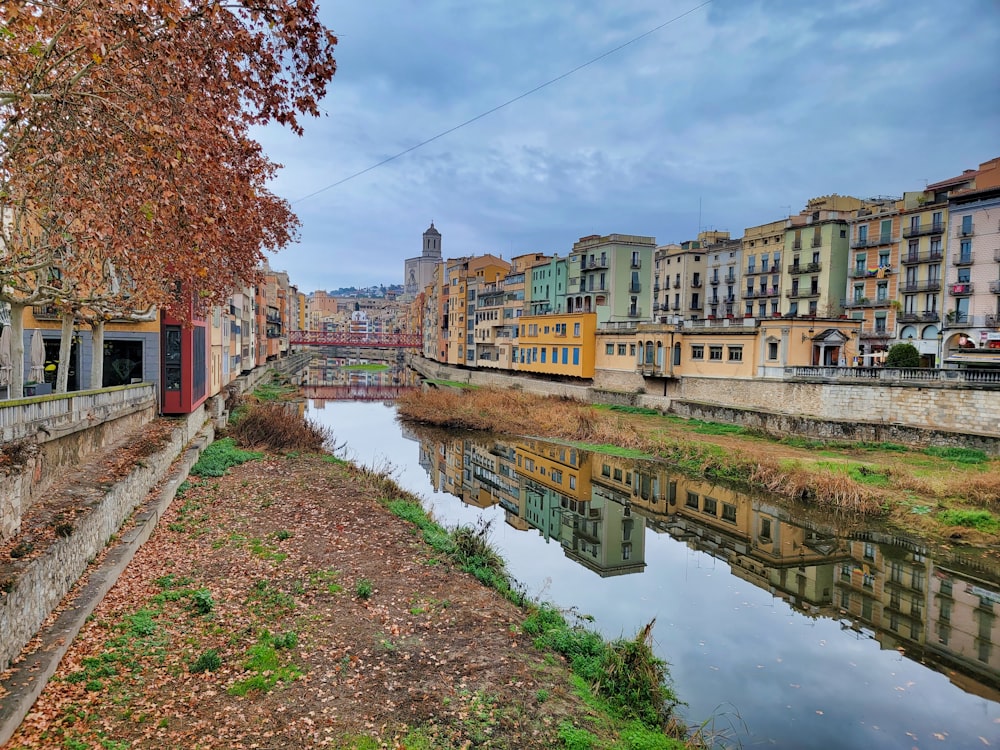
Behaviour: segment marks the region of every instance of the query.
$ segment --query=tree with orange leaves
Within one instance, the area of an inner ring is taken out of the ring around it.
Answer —
[[[161,306],[182,317],[188,309],[175,295],[177,288],[193,291],[205,305],[220,303],[236,285],[252,281],[266,249],[279,249],[294,240],[298,222],[287,203],[266,189],[277,168],[249,135],[250,127],[276,121],[301,134],[301,116],[315,114],[336,67],[332,52],[337,39],[319,20],[316,0],[262,0],[258,2],[221,2],[217,0],[60,0],[44,1],[5,2],[0,11],[0,299],[11,305],[16,361],[23,361],[23,307],[34,304],[56,305],[68,315],[96,321]],[[20,395],[22,375],[16,367],[13,395]]]

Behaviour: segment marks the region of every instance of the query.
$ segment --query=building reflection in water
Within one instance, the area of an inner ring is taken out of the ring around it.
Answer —
[[[420,380],[418,375],[398,362],[384,362],[373,360],[327,356],[317,356],[311,360],[301,383],[305,396],[314,402],[315,408],[322,409],[327,401],[336,400],[392,402],[405,393],[419,388]],[[360,369],[368,366],[381,367],[384,369]]]
[[[644,572],[647,531],[666,534],[727,563],[732,574],[770,592],[804,614],[838,620],[842,626],[941,672],[963,690],[1000,702],[1000,621],[1000,566],[954,554],[942,557],[916,541],[862,528],[834,517],[818,518],[806,509],[684,476],[665,463],[610,456],[542,440],[479,441],[419,430],[420,462],[435,487],[481,509],[500,504],[510,527],[521,530],[533,529],[548,542],[559,542],[566,556],[602,577]]]

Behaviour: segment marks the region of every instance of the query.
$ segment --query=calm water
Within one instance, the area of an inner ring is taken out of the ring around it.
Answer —
[[[941,558],[908,541],[803,515],[801,511],[672,474],[667,466],[608,457],[537,441],[481,440],[481,436],[401,428],[391,402],[313,401],[307,416],[333,429],[347,456],[360,464],[388,470],[445,525],[492,521],[492,540],[508,561],[511,573],[532,595],[595,618],[593,625],[608,637],[630,636],[654,617],[656,650],[667,661],[690,723],[708,719],[744,747],[809,748],[861,748],[1000,747],[1000,584],[996,573],[973,559]],[[385,385],[389,376],[368,375],[373,385]]]

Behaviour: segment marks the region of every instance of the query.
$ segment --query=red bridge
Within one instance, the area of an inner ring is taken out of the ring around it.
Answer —
[[[366,333],[336,332],[304,331],[290,331],[289,336],[289,344],[294,345],[339,346],[350,346],[376,348],[420,348],[422,343],[420,334]]]

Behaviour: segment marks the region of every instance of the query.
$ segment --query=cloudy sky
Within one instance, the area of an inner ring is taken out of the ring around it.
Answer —
[[[835,2],[784,0],[436,0],[322,0],[324,21],[338,34],[338,70],[324,103],[325,117],[307,122],[302,139],[273,127],[258,134],[271,158],[285,166],[272,188],[290,201],[302,222],[301,241],[271,259],[302,291],[403,282],[403,261],[421,253],[421,236],[432,220],[441,232],[445,257],[491,253],[507,258],[527,251],[566,255],[577,238],[591,234],[629,233],[655,236],[658,245],[692,239],[700,229],[722,229],[741,237],[744,228],[796,213],[814,196],[836,193],[865,197],[913,191],[1000,155],[1000,2],[996,0],[842,0]],[[453,131],[374,169],[376,164],[456,127]]]

